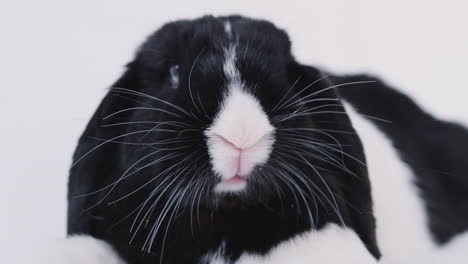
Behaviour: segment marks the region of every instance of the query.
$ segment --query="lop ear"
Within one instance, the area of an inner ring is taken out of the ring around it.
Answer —
[[[365,155],[361,140],[354,129],[350,119],[346,114],[333,114],[322,118],[324,119],[316,122],[323,122],[330,128],[329,131],[346,131],[346,133],[329,132],[342,146],[342,151],[346,153],[342,158],[347,171],[342,170],[333,179],[336,184],[335,191],[340,194],[341,198],[337,201],[346,226],[353,229],[357,234],[371,254],[377,259],[381,256],[376,239],[376,227],[371,194],[371,186],[366,165]],[[313,67],[292,63],[289,68],[289,80],[293,82],[300,77],[303,84],[307,85],[311,83],[316,83],[316,89],[323,89],[327,95],[322,95],[325,97],[339,97],[338,92],[334,89],[326,89],[332,87],[339,87],[340,83],[336,82],[332,75],[323,72]],[[339,101],[336,103],[340,105],[335,111],[342,112],[346,111]]]
[[[110,129],[103,128],[103,118],[117,111],[128,108],[133,106],[134,102],[123,97],[116,93],[109,91],[104,98],[88,124],[84,132],[80,138],[73,157],[73,164],[70,170],[68,194],[68,234],[84,233],[93,234],[96,218],[92,216],[92,211],[85,210],[96,202],[96,196],[89,196],[79,197],[85,194],[90,193],[98,188],[106,185],[103,175],[118,175],[119,168],[115,165],[119,159],[118,154],[119,144],[105,144],[99,147],[99,151],[91,151],[97,146],[103,142],[102,140],[108,140],[120,135],[125,134],[125,126],[114,126]],[[118,87],[132,89],[138,86],[136,73],[134,68],[130,64],[125,72],[112,87]],[[108,119],[105,124],[109,124]]]
[[[344,200],[344,205],[348,214],[348,221],[347,225],[353,228],[360,238],[364,243],[369,251],[378,259],[381,255],[376,238],[376,227],[375,218],[373,212],[373,205],[371,193],[371,186],[366,165],[365,164],[366,160],[361,140],[352,126],[351,122],[347,116],[342,118],[347,119],[349,123],[348,129],[353,135],[342,136],[339,140],[343,146],[343,151],[354,157],[345,157],[346,168],[354,174],[345,173],[340,181],[342,182],[341,190]]]
[[[113,136],[102,134],[109,132],[101,129],[103,118],[117,111],[133,106],[135,102],[125,97],[124,95],[114,91],[113,88],[123,88],[131,90],[138,90],[139,84],[136,65],[133,62],[128,64],[125,71],[121,77],[112,85],[89,122],[87,127],[81,137],[77,152],[79,149],[82,141],[89,139],[89,137],[108,136]],[[108,131],[111,132],[121,133],[120,132],[118,127],[114,127]],[[77,158],[75,154],[75,159]]]
[[[355,177],[345,177],[341,180],[345,182],[342,189],[347,206],[350,221],[349,225],[354,229],[371,253],[378,259],[381,255],[376,238],[376,223],[373,211],[373,205],[371,193],[371,185],[366,164],[366,159],[363,146],[359,136],[353,127],[352,123],[347,115],[341,115],[342,121],[348,124],[348,130],[354,134],[340,137],[344,145],[347,145],[344,150],[355,158],[349,157],[345,158],[346,167],[354,173]],[[345,83],[336,81],[338,80],[334,75],[324,74],[324,76],[328,76],[326,79],[330,86],[339,88]],[[368,84],[364,82],[360,83],[356,81],[352,87]],[[334,92],[340,97],[339,90]]]

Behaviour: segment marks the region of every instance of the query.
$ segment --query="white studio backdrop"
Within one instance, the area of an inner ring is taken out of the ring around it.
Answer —
[[[468,123],[467,107],[468,86],[465,72],[468,68],[468,1],[393,0],[381,1],[372,0],[274,1],[239,0],[235,1],[206,0],[188,1],[127,1],[107,0],[55,1],[51,0],[33,1],[0,1],[0,250],[1,263],[12,263],[15,256],[25,254],[44,240],[64,236],[66,223],[66,195],[67,173],[78,137],[108,88],[122,72],[125,64],[130,61],[137,46],[152,32],[165,22],[182,18],[192,18],[207,14],[241,14],[270,20],[289,32],[293,45],[293,51],[299,61],[340,73],[367,72],[375,74],[414,97],[426,109],[430,110],[439,117]]]

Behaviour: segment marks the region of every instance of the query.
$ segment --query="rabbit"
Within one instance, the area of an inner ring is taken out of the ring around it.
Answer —
[[[102,263],[102,256],[109,255],[109,264],[184,263],[216,264],[293,263],[403,263],[425,259],[436,260],[431,254],[444,247],[458,248],[449,244],[467,229],[461,224],[450,228],[451,217],[446,214],[449,231],[440,224],[440,215],[434,213],[446,205],[442,201],[435,210],[431,201],[449,192],[433,193],[435,178],[423,178],[419,163],[411,163],[422,141],[397,141],[408,123],[401,123],[397,104],[406,102],[409,112],[419,108],[409,99],[371,76],[339,76],[297,62],[291,52],[291,44],[285,31],[266,21],[238,16],[205,17],[168,23],[153,34],[141,45],[123,75],[112,85],[79,140],[69,177],[68,239],[62,244],[76,248],[74,241],[85,236],[93,246],[84,255],[97,256],[95,263]],[[386,187],[384,180],[390,178],[394,184]],[[408,120],[428,115],[415,113]],[[432,222],[428,231],[427,214]],[[422,200],[417,196],[422,188]]]
[[[215,263],[233,263],[245,255],[264,255],[281,243],[311,232],[315,233],[327,230],[332,233],[352,237],[366,259],[376,260],[381,255],[376,240],[370,185],[362,145],[329,78],[318,69],[298,63],[291,53],[290,42],[286,33],[269,22],[238,16],[215,17],[207,16],[197,19],[172,22],[165,25],[145,41],[121,78],[111,87],[79,140],[69,178],[68,233],[91,236],[112,246],[117,254],[128,263]]]

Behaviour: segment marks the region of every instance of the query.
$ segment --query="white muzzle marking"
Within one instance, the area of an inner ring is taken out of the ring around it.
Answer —
[[[247,185],[247,179],[252,171],[257,165],[261,165],[267,161],[272,150],[272,146],[274,142],[274,129],[258,100],[251,94],[245,91],[239,72],[235,65],[235,48],[232,44],[225,52],[226,60],[224,66],[224,72],[229,81],[228,86],[228,92],[224,99],[222,106],[212,125],[204,132],[207,137],[207,143],[213,169],[221,178],[221,182],[215,187],[215,191],[220,192],[234,192],[243,190]]]

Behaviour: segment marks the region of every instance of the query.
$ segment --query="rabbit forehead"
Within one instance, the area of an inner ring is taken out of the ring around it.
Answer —
[[[150,65],[158,65],[168,60],[183,60],[192,61],[203,48],[206,53],[219,53],[229,42],[234,42],[239,46],[248,46],[248,50],[258,55],[289,55],[290,43],[287,34],[282,30],[276,27],[270,22],[237,16],[220,17],[206,16],[192,20],[182,20],[168,23],[163,26],[157,31],[148,37],[138,51],[139,59],[144,63]]]

